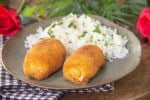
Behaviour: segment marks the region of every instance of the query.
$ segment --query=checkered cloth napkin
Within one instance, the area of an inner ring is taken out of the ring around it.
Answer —
[[[32,86],[29,84],[25,83],[22,81],[17,79],[8,73],[7,72],[3,67],[1,63],[1,60],[0,63],[0,100],[6,99],[4,100],[11,99],[26,99],[24,100],[28,99],[32,100],[33,99],[40,99],[53,100],[57,100],[61,98],[61,97],[64,93],[73,92],[103,92],[101,91],[105,92],[109,91],[114,90],[114,84],[112,83],[107,84],[97,87],[85,89],[77,90],[59,90],[47,89],[34,86]],[[9,39],[6,37],[4,37],[0,36],[0,49],[2,49],[2,45],[4,44],[5,40]]]

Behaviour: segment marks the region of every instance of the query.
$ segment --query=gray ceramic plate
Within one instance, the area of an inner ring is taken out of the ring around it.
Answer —
[[[34,79],[31,79],[24,75],[23,70],[22,64],[27,50],[24,46],[24,42],[27,35],[34,33],[35,33],[36,28],[37,28],[40,26],[45,27],[50,24],[52,20],[50,20],[51,21],[42,21],[31,25],[25,28],[19,33],[15,36],[7,41],[3,48],[2,53],[2,61],[5,68],[8,72],[20,80],[33,85],[46,88],[55,89],[76,89],[92,87],[102,85],[119,79],[123,77],[131,72],[136,68],[140,61],[141,51],[141,46],[139,40],[135,37],[133,33],[128,30],[121,27],[102,17],[98,16],[93,16],[93,18],[98,19],[102,23],[107,26],[114,28],[117,28],[119,33],[127,36],[129,40],[127,46],[129,49],[129,54],[123,59],[118,59],[111,63],[110,62],[106,62],[106,64],[104,68],[100,70],[96,76],[86,85],[76,85],[66,80],[65,79],[62,74],[62,70],[60,70],[57,72],[53,74],[53,75],[42,81],[38,81]],[[55,20],[59,20],[59,18],[55,19],[52,19]]]

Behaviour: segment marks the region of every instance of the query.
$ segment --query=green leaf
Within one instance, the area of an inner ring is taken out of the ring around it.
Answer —
[[[57,8],[67,6],[71,4],[72,4],[73,0],[61,0],[63,1],[56,2],[53,6],[53,8]]]
[[[44,10],[45,10],[43,5],[41,6],[40,7],[38,13],[38,15],[36,16],[40,17],[44,14]]]
[[[124,4],[126,5],[121,5],[117,7],[120,9],[128,9],[133,7],[130,5]]]
[[[92,13],[91,12],[86,6],[82,5],[82,10],[83,8],[84,13],[88,14]]]
[[[130,25],[132,24],[130,20],[131,19],[138,16],[141,10],[145,7],[146,7],[146,4],[143,4],[135,0],[123,0],[126,1],[122,4],[120,4],[116,3],[116,0],[39,0],[39,3],[37,3],[33,5],[26,5],[22,8],[27,7],[23,10],[21,10],[21,13],[26,16],[37,15],[39,15],[36,17],[42,17],[43,19],[43,16],[49,18],[61,16],[64,16],[70,13],[83,14],[81,13],[88,14],[94,14],[102,16],[111,20],[117,22],[128,25]]]
[[[136,15],[125,13],[127,12],[113,12],[113,15],[117,16],[128,17],[135,17]]]
[[[129,26],[134,26],[132,25],[134,24],[129,21],[122,18],[117,17],[113,17],[114,20],[118,22],[119,21],[121,23],[123,23]]]
[[[25,0],[22,0],[21,4],[18,9],[17,12],[20,13],[23,9],[25,5]]]
[[[72,10],[72,1],[74,0],[62,0],[64,1],[56,2],[52,5],[52,6],[47,9],[48,13],[47,14],[48,17],[50,18],[58,16],[61,16],[69,14]]]
[[[34,14],[32,13],[36,10],[36,6],[34,4],[33,6],[29,6],[25,9],[24,10],[22,13],[22,15],[26,16],[30,16],[32,14]]]

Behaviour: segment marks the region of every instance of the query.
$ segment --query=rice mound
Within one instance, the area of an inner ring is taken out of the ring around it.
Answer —
[[[39,27],[36,31],[36,33],[28,35],[26,38],[25,43],[25,48],[26,48],[30,49],[35,43],[43,39],[44,38],[54,38],[58,39],[63,43],[66,48],[67,52],[67,55],[69,55],[75,51],[75,50],[84,45],[88,44],[92,44],[96,45],[101,48],[105,56],[105,58],[111,62],[114,60],[112,59],[120,59],[124,58],[128,54],[129,50],[126,46],[126,45],[128,41],[127,37],[123,35],[121,35],[117,33],[117,29],[113,29],[109,27],[102,25],[101,25],[100,21],[94,19],[84,14],[78,17],[77,15],[73,14],[69,14],[68,16],[64,17],[58,21],[55,21],[53,22],[47,27],[43,30],[42,27]]]

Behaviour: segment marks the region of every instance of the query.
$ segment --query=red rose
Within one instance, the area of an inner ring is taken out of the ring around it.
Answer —
[[[140,15],[136,25],[137,29],[141,34],[143,37],[148,38],[148,39],[150,43],[150,8],[146,8],[144,9],[143,9]]]
[[[0,34],[4,35],[5,36],[12,36],[16,34],[17,32],[21,30],[21,23],[18,15],[16,11],[17,10],[12,9],[8,9],[8,8],[2,5],[0,5]]]

